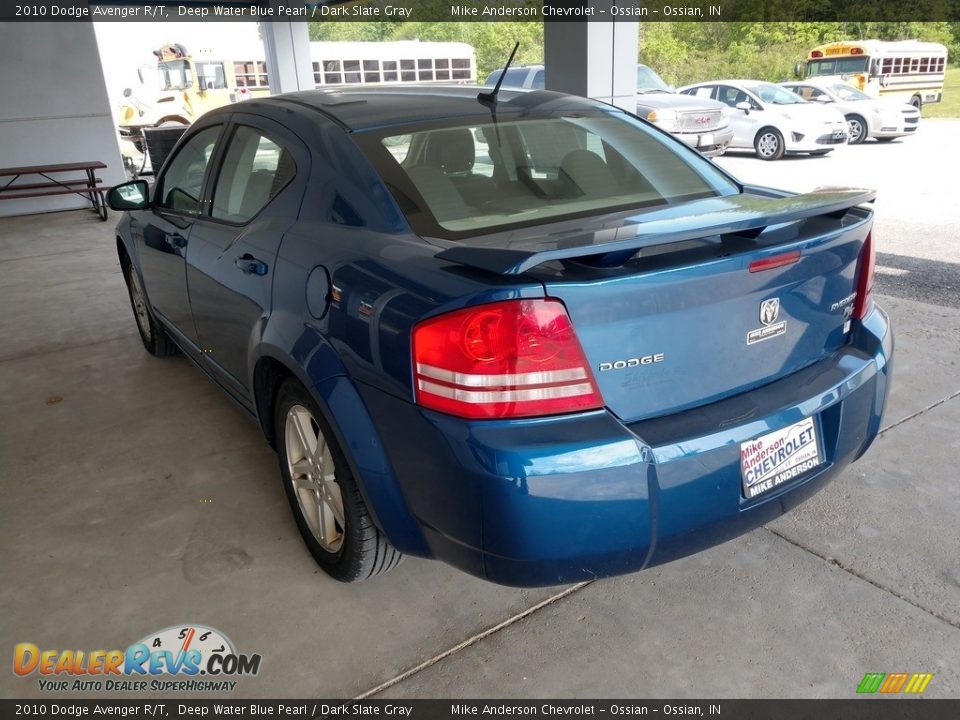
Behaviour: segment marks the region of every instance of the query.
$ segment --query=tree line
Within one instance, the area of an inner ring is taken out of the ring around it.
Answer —
[[[792,77],[794,63],[805,58],[810,48],[821,43],[844,39],[923,40],[943,43],[949,47],[951,64],[960,64],[960,22],[654,22],[639,24],[639,61],[652,67],[668,82],[677,85],[724,77],[780,81]],[[476,51],[478,79],[482,82],[490,72],[502,66],[515,42],[521,42],[515,64],[541,63],[543,59],[543,22],[423,22],[379,21],[375,22],[310,22],[309,27],[310,40],[356,40],[377,41],[394,40],[453,41],[469,43]]]

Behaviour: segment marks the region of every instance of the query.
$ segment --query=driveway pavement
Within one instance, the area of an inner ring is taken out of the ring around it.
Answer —
[[[126,299],[110,228],[85,211],[0,220],[0,488],[0,649],[8,654],[19,641],[45,648],[120,648],[171,624],[203,623],[225,631],[240,651],[263,655],[261,675],[240,681],[235,696],[558,697],[581,696],[851,697],[864,672],[933,672],[928,697],[960,697],[960,439],[960,302],[960,208],[954,200],[960,121],[925,121],[919,136],[892,144],[843,148],[832,156],[766,163],[744,155],[719,160],[745,180],[801,190],[820,184],[878,185],[879,300],[892,316],[897,338],[894,385],[883,433],[867,456],[807,504],[764,528],[698,555],[639,574],[564,588],[518,590],[494,586],[434,562],[409,558],[393,573],[363,585],[342,586],[318,572],[301,544],[279,483],[275,458],[254,427],[184,358],[158,360],[143,353]],[[0,694],[5,697],[42,696],[36,680],[0,672]]]

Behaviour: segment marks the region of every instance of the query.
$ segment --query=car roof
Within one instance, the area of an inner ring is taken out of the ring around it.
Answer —
[[[706,85],[717,85],[721,84],[751,88],[760,85],[765,85],[776,84],[767,81],[750,79],[719,79],[717,80],[703,81],[698,83],[694,83],[684,87],[696,87]]]
[[[478,92],[489,92],[489,87],[447,85],[409,86],[365,86],[295,92],[245,102],[240,106],[225,106],[224,111],[243,111],[244,107],[252,109],[260,105],[269,105],[290,110],[316,110],[328,116],[350,132],[410,123],[429,122],[481,116],[490,117],[491,107],[478,101]],[[501,88],[496,107],[497,116],[502,118],[531,112],[536,110],[551,111],[559,108],[558,101],[566,108],[588,108],[607,107],[595,101],[561,93],[540,90],[530,91]]]

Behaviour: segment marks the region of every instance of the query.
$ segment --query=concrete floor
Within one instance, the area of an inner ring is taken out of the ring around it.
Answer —
[[[923,303],[915,298],[929,273],[922,269],[878,277],[882,303],[891,314],[897,333],[895,380],[884,433],[867,456],[799,510],[747,536],[679,562],[630,576],[566,588],[517,590],[491,585],[437,563],[410,558],[393,573],[366,584],[344,587],[318,572],[300,541],[280,485],[275,458],[253,425],[184,358],[154,359],[142,351],[114,252],[112,225],[79,211],[0,220],[0,443],[0,650],[28,640],[44,648],[122,648],[155,630],[182,623],[203,623],[224,631],[241,651],[263,655],[261,675],[240,681],[237,697],[459,696],[851,697],[864,672],[933,672],[928,697],[960,697],[960,484],[956,470],[960,459],[960,308],[945,283]],[[881,250],[889,258],[933,262],[960,287],[960,208],[927,210],[938,190],[907,203],[878,204]],[[724,157],[743,178],[788,187],[801,161],[780,164]],[[892,146],[861,146],[815,162],[838,171]],[[41,696],[36,677],[22,678],[0,672],[0,696]],[[862,180],[888,183],[907,193],[908,172],[882,162]],[[922,131],[956,144],[960,124],[928,124]],[[923,242],[896,244],[911,228],[909,214],[927,221]],[[917,137],[896,150],[905,158],[936,144]],[[941,157],[932,153],[916,161],[937,167]],[[927,252],[940,232],[942,252]]]

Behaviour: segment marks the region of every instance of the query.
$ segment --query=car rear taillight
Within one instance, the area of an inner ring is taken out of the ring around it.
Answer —
[[[872,230],[867,236],[859,256],[856,285],[856,295],[852,315],[856,319],[863,320],[870,311],[872,300],[872,291],[874,278],[875,258],[875,253],[872,241]]]
[[[455,311],[426,320],[414,328],[412,338],[416,403],[425,407],[464,418],[512,418],[550,415],[601,408],[603,400],[564,305],[553,299],[531,299],[498,302]]]

